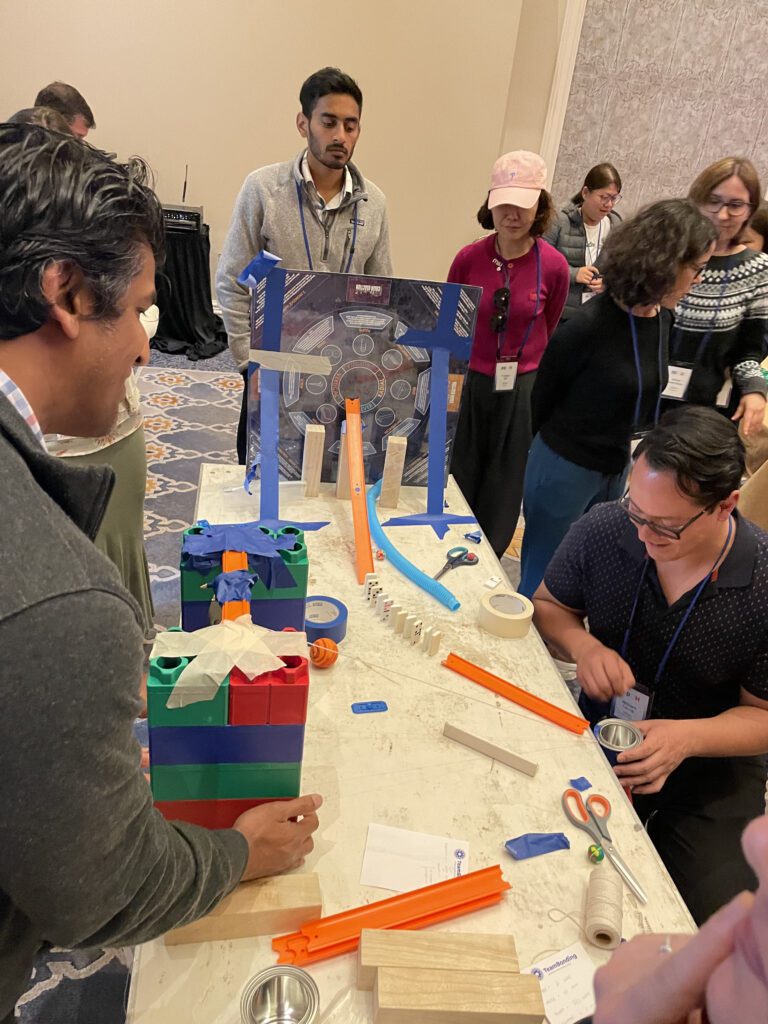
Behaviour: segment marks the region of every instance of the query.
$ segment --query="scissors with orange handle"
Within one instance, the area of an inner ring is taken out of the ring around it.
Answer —
[[[641,903],[647,903],[647,896],[635,877],[614,847],[608,827],[608,822],[611,815],[611,805],[607,798],[598,794],[592,794],[585,801],[578,790],[571,788],[564,790],[562,798],[562,805],[566,815],[572,824],[588,833],[596,844],[602,847],[607,857],[625,883]]]

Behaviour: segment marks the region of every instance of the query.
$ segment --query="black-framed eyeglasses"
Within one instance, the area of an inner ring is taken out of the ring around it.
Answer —
[[[612,205],[615,205],[619,203],[623,197],[621,193],[616,194],[600,193],[596,197],[603,203],[608,203]]]
[[[490,320],[490,324],[491,330],[495,333],[501,333],[504,329],[507,323],[509,307],[510,291],[509,287],[502,287],[497,289],[493,296],[493,302],[495,311]]]
[[[710,195],[701,205],[703,210],[709,213],[718,214],[725,207],[729,215],[733,216],[737,216],[746,210],[752,210],[752,205],[750,202],[736,199],[732,200],[726,200],[714,195]]]
[[[629,493],[628,492],[617,502],[626,513],[631,522],[638,527],[647,527],[655,534],[666,539],[679,540],[684,532],[696,521],[715,507],[717,503],[710,504],[679,527],[665,526],[646,519],[631,510]]]

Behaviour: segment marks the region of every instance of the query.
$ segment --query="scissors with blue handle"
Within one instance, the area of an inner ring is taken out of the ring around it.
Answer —
[[[479,560],[477,555],[468,551],[466,547],[460,546],[450,548],[447,554],[447,561],[443,567],[433,578],[438,580],[449,571],[464,565],[474,565],[478,564]]]
[[[570,787],[563,792],[562,805],[566,815],[571,823],[589,834],[595,843],[602,847],[607,857],[625,883],[641,903],[647,903],[647,896],[635,877],[614,847],[607,825],[611,815],[611,805],[607,798],[598,794],[592,794],[585,801],[579,791]]]

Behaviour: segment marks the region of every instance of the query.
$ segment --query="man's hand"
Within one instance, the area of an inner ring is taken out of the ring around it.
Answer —
[[[734,937],[749,911],[753,897],[744,892],[708,920],[696,936],[675,936],[671,937],[672,953],[661,952],[660,948],[665,941],[662,935],[642,935],[618,947],[607,964],[597,971],[594,982],[597,1006],[593,1019],[594,1024],[691,1024],[701,1019],[699,1012],[704,1003],[704,994],[713,971],[728,958],[733,947]],[[736,1020],[757,1020],[762,1018],[734,1014],[734,1008],[742,1003],[732,1001],[729,1005],[730,1016],[722,1020],[732,1024]]]
[[[576,274],[576,282],[583,285],[590,285],[594,277],[599,277],[600,275],[598,268],[592,265],[580,267]]]
[[[622,695],[634,686],[635,680],[630,667],[617,652],[597,642],[588,647],[582,655],[577,658],[577,680],[588,697],[600,701],[608,701],[617,695]]]
[[[620,754],[614,769],[623,786],[629,786],[633,792],[640,795],[658,792],[663,786],[668,776],[686,757],[691,756],[693,751],[690,739],[691,722],[684,720],[651,719],[634,723],[645,735],[644,742]]]
[[[322,804],[322,798],[316,794],[287,801],[278,801],[249,809],[237,819],[233,827],[245,837],[249,847],[249,857],[242,880],[264,877],[290,870],[303,864],[306,856],[313,848],[312,833],[318,828],[319,820],[316,811]]]
[[[733,422],[742,419],[742,432],[746,438],[757,433],[763,425],[766,406],[766,398],[760,393],[749,393],[743,395],[735,412],[732,417]]]

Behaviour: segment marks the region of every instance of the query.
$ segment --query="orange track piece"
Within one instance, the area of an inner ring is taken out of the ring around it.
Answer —
[[[491,867],[331,916],[307,922],[297,933],[277,937],[272,941],[273,948],[279,953],[278,962],[304,965],[357,949],[362,928],[395,928],[410,930],[428,926],[496,903],[511,886],[504,880],[499,864]]]
[[[442,664],[446,667],[553,723],[580,735],[588,728],[589,724],[586,720],[554,705],[543,699],[494,675],[453,653],[449,653]]]
[[[366,574],[374,570],[366,500],[365,477],[362,437],[362,426],[359,399],[345,399],[346,419],[346,442],[349,476],[349,482],[355,538],[356,560],[356,567],[358,583],[362,584]]]
[[[234,551],[225,551],[222,555],[222,572],[229,572],[243,569],[248,570],[248,561],[246,552]],[[222,620],[234,620],[243,615],[250,615],[250,601],[229,601],[222,604]]]

